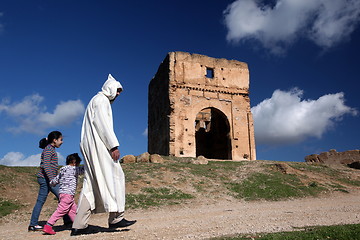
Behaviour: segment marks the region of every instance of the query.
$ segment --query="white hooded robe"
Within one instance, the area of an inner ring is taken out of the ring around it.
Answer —
[[[113,129],[113,123],[112,110],[110,101],[115,99],[118,87],[122,89],[121,83],[117,81],[109,74],[107,81],[104,84],[101,91],[91,99],[87,107],[84,117],[81,134],[80,148],[84,157],[85,173],[81,198],[85,196],[91,207],[92,213],[113,212],[123,212],[125,209],[125,177],[120,163],[116,162],[112,159],[110,150],[115,147],[119,147],[119,143]]]

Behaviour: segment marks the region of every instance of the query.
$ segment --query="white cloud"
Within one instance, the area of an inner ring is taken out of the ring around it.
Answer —
[[[41,110],[40,105],[40,104],[44,99],[43,97],[37,94],[34,94],[29,96],[25,96],[23,100],[21,102],[17,102],[12,104],[11,105],[10,100],[6,99],[0,104],[0,112],[3,111],[7,112],[7,114],[13,117],[19,117],[26,116],[30,115],[35,112],[37,113],[46,110],[44,106]]]
[[[289,0],[274,0],[274,6],[264,5],[264,1],[256,0],[236,0],[224,10],[225,23],[228,29],[227,40],[237,42],[244,40],[249,40],[256,39],[266,48],[275,54],[283,54],[292,43],[299,38],[308,38],[322,48],[329,48],[347,39],[356,27],[360,20],[360,0],[313,0],[309,1]]]
[[[40,156],[41,154],[32,155],[26,158],[25,157],[22,153],[18,152],[8,152],[1,160],[0,158],[0,163],[1,165],[14,166],[35,166],[39,165],[40,161]]]
[[[7,130],[13,133],[17,133],[26,132],[38,134],[44,134],[46,129],[51,128],[69,125],[84,113],[84,106],[81,100],[71,100],[64,102],[60,102],[55,108],[53,113],[46,111],[46,107],[42,103],[44,98],[37,94],[24,97],[22,101],[13,103],[9,100],[4,99],[0,105],[0,113],[4,112],[12,121],[13,125],[7,128]]]
[[[70,100],[66,102],[61,102],[61,103],[57,105],[53,113],[49,113],[47,112],[41,113],[39,117],[39,121],[43,122],[47,126],[51,127],[59,125],[67,125],[76,120],[79,116],[83,115],[84,110],[84,106],[81,100]]]
[[[40,165],[41,153],[29,156],[30,157],[25,157],[25,155],[19,152],[8,152],[4,157],[0,159],[0,165],[13,166],[38,166]],[[60,164],[65,162],[65,158],[60,154],[62,153],[57,152],[58,156],[58,161]]]
[[[142,134],[143,136],[147,137],[148,135],[148,128],[146,128]]]
[[[343,93],[329,94],[323,96],[316,100],[301,100],[303,91],[295,88],[288,92],[279,90],[275,90],[271,98],[263,101],[251,109],[254,117],[255,137],[257,143],[262,144],[280,144],[297,143],[302,141],[309,137],[315,137],[320,138],[329,128],[333,126],[336,121],[342,121],[343,115],[348,114],[357,115],[357,110],[353,108],[346,106]]]

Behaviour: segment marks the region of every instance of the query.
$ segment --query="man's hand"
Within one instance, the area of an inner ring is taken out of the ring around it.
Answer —
[[[110,150],[111,152],[112,159],[116,162],[118,161],[120,157],[120,153],[117,147],[114,148]]]

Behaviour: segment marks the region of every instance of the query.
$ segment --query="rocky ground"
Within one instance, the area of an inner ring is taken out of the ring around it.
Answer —
[[[60,221],[55,228],[57,232],[56,236],[43,235],[39,232],[27,232],[28,221],[31,213],[12,214],[4,219],[0,225],[0,239],[109,239],[207,239],[213,237],[243,233],[251,235],[255,233],[264,232],[290,231],[309,226],[347,224],[360,223],[360,190],[353,190],[349,193],[336,192],[316,198],[307,198],[272,202],[262,201],[248,202],[236,200],[231,198],[218,200],[197,200],[185,205],[169,206],[158,208],[152,208],[144,210],[130,210],[126,212],[126,217],[130,220],[136,219],[138,223],[126,229],[108,230],[107,225],[107,214],[92,215],[90,222],[91,234],[74,237],[70,237],[70,230],[62,228]],[[41,219],[46,220],[43,216]]]

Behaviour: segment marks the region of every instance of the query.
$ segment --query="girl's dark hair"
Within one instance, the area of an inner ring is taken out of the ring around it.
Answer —
[[[39,148],[40,148],[44,149],[47,145],[53,142],[53,140],[58,139],[62,136],[62,133],[58,131],[53,131],[49,133],[47,138],[44,138],[39,141]]]
[[[79,164],[81,161],[81,159],[78,155],[78,153],[74,153],[69,155],[68,155],[66,159],[66,165],[68,165],[74,160],[76,160],[76,164]]]

